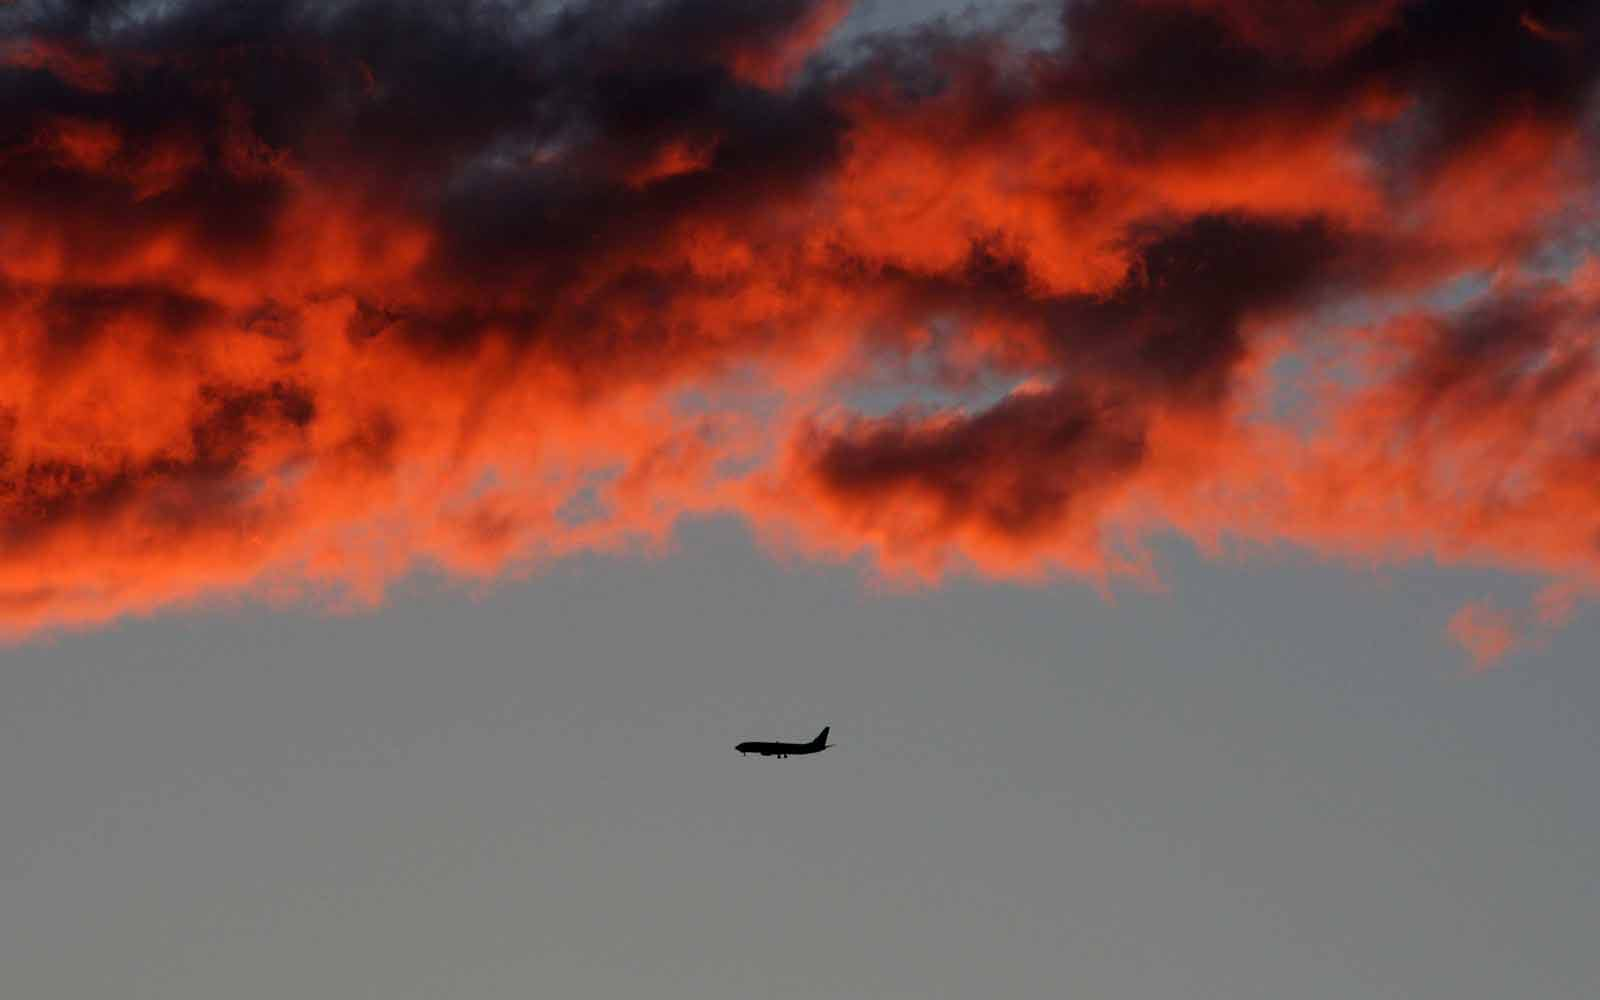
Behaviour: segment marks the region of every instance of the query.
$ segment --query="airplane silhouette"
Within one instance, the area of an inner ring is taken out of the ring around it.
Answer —
[[[764,756],[786,757],[790,755],[803,755],[817,753],[835,745],[826,743],[830,727],[824,727],[814,740],[808,743],[767,742],[751,741],[738,744],[735,749],[742,754],[754,753]]]

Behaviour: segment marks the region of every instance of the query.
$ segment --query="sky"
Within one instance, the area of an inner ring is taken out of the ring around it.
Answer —
[[[1600,580],[1600,257],[1595,253],[1600,9],[1578,2],[1139,0],[980,5],[822,0],[517,3],[11,2],[0,10],[0,964],[26,997],[559,996],[1590,997],[1600,985],[1595,586]],[[837,749],[787,761],[740,758],[736,741],[809,738],[827,724]]]

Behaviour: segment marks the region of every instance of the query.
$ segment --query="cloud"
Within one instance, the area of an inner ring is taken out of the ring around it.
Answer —
[[[1479,672],[1491,668],[1509,652],[1519,641],[1518,631],[1510,614],[1483,602],[1470,602],[1462,607],[1452,616],[1447,629],[1448,634],[1468,652],[1474,662],[1474,671]]]
[[[1001,35],[944,24],[858,42],[847,59],[827,47],[848,5],[830,0],[759,4],[322,4],[251,2],[11,5],[0,18],[0,626],[15,632],[109,618],[238,591],[290,596],[333,588],[367,599],[422,562],[474,577],[519,570],[579,550],[657,544],[686,513],[729,512],[821,555],[861,557],[925,580],[956,570],[1026,576],[1144,572],[1140,540],[1152,531],[1291,542],[1347,559],[1435,556],[1540,572],[1580,594],[1597,573],[1596,266],[1577,266],[1592,237],[1600,15],[1588,4],[1092,0],[1062,4],[1060,46],[1019,52]],[[1260,418],[1277,360],[1300,351],[1338,359],[1342,374],[1314,370],[1291,421]],[[851,406],[869,384],[898,404],[869,413]]]

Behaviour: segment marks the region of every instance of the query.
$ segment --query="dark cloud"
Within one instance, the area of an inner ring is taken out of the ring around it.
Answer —
[[[513,559],[662,534],[682,511],[732,508],[844,551],[875,547],[924,568],[958,555],[996,572],[1057,564],[1092,572],[1103,532],[1140,501],[1183,531],[1251,530],[1340,548],[1451,538],[1537,564],[1562,547],[1479,530],[1493,489],[1544,487],[1571,525],[1583,525],[1584,435],[1515,456],[1506,442],[1573,417],[1597,380],[1585,353],[1594,297],[1580,279],[1541,284],[1517,273],[1534,250],[1584,245],[1582,206],[1592,203],[1600,15],[1592,4],[1360,0],[1078,0],[1060,5],[1061,46],[1024,51],[953,22],[860,42],[848,60],[819,49],[848,9],[831,0],[617,4],[194,2],[16,4],[0,13],[0,526],[11,552],[0,593],[18,594],[16,626],[102,617],[282,574],[375,590],[418,557],[481,573]],[[1355,353],[1379,341],[1368,384],[1337,398],[1326,437],[1297,451],[1240,417],[1273,352],[1318,338]],[[838,411],[855,375],[895,361],[900,399],[1001,378],[1030,386],[985,409],[862,417]],[[1502,284],[1474,307],[1355,330],[1328,330],[1316,310],[1416,292],[1494,269]],[[1453,497],[1432,494],[1381,450],[1405,441],[1453,459],[1488,440],[1494,446]],[[1329,526],[1358,481],[1404,515]],[[558,515],[578,495],[597,513],[576,525]]]
[[[1016,394],[976,416],[946,415],[920,419],[908,414],[873,420],[860,420],[826,434],[813,427],[800,444],[823,491],[842,506],[872,518],[891,521],[925,503],[934,508],[925,529],[937,535],[952,534],[961,522],[972,521],[1002,537],[1024,543],[1057,530],[1075,513],[1074,503],[1091,500],[1113,488],[1137,466],[1144,452],[1140,422],[1116,407],[1069,389]]]

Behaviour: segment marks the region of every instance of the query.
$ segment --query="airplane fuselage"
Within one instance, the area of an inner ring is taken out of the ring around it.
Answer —
[[[763,742],[750,741],[738,744],[735,749],[744,754],[753,753],[765,756],[786,757],[790,755],[805,755],[819,752],[828,747],[807,743]]]
[[[736,750],[742,754],[752,753],[764,756],[787,757],[791,755],[805,755],[817,753],[830,747],[826,740],[830,729],[824,728],[815,739],[806,743],[748,741],[736,745]]]

